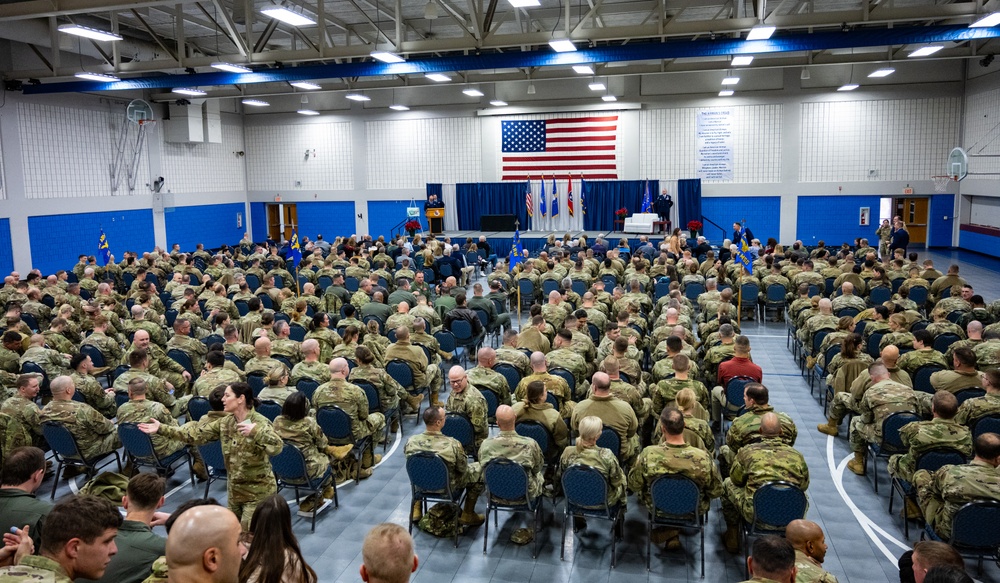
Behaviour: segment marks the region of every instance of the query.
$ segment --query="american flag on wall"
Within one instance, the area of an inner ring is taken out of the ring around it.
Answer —
[[[539,120],[501,120],[501,180],[529,180],[531,174],[567,174],[578,175],[585,179],[618,179],[618,144],[619,126],[617,114],[591,116],[550,118]]]

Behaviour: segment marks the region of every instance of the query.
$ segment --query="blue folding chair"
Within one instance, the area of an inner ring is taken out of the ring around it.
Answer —
[[[738,376],[729,380],[724,390],[725,402],[722,409],[722,420],[732,420],[745,412],[745,389],[747,384],[758,381],[748,376]]]
[[[441,330],[434,333],[433,336],[438,342],[441,351],[454,354],[456,351],[458,346],[456,336],[451,331],[445,330]]]
[[[429,391],[429,387],[416,387],[413,372],[409,365],[406,361],[395,359],[386,363],[386,372],[412,395],[422,395]],[[418,404],[416,414],[418,424],[420,421],[420,413],[421,405]]]
[[[531,497],[529,491],[529,481],[526,469],[513,461],[503,458],[496,458],[487,463],[483,468],[483,479],[486,492],[487,504],[483,546],[483,553],[486,554],[489,537],[489,513],[493,512],[495,526],[498,526],[498,515],[501,510],[509,512],[530,512],[533,517],[534,536],[532,558],[536,558],[541,525],[543,496]]]
[[[281,415],[282,411],[282,406],[278,402],[270,400],[263,400],[260,404],[256,411],[273,423],[277,417]]]
[[[194,381],[197,377],[199,371],[195,370],[190,356],[184,351],[177,349],[170,349],[166,352],[167,357],[179,364],[191,375],[191,380]]]
[[[693,528],[699,531],[701,538],[701,569],[703,578],[705,571],[705,537],[704,517],[700,511],[701,492],[697,484],[688,477],[677,474],[665,474],[656,478],[650,486],[651,505],[648,509],[647,534],[647,554],[646,561],[647,571],[651,570],[651,543],[653,527],[664,526],[672,528]]]
[[[527,278],[517,279],[517,284],[519,292],[520,300],[522,306],[530,306],[534,301],[536,288],[533,282]]]
[[[384,431],[383,452],[386,451],[389,439],[391,422],[394,419],[401,422],[401,415],[398,407],[386,410],[382,405],[379,394],[375,386],[369,382],[365,381],[351,381],[365,392],[368,403],[369,413],[378,412],[383,414],[386,420]],[[400,430],[403,428],[400,423]]]
[[[669,294],[670,282],[670,278],[665,277],[657,279],[654,289],[654,302],[665,296]],[[580,293],[581,297],[584,294]]]
[[[949,333],[943,333],[936,336],[933,342],[933,348],[942,353],[946,353],[949,347],[956,342],[960,341],[961,339],[957,334]]]
[[[427,502],[442,502],[455,505],[461,505],[464,495],[464,490],[455,491],[451,488],[450,477],[447,465],[441,457],[431,452],[416,452],[406,457],[406,469],[411,485],[411,509],[414,503],[420,502],[423,514],[428,511]],[[459,523],[460,512],[455,512],[454,533],[455,531],[454,546],[458,548],[458,537],[460,532]],[[409,532],[412,533],[413,521],[412,510],[409,514]]]
[[[542,289],[543,297],[547,297],[551,292],[559,290],[560,286],[559,281],[552,279],[547,279],[542,282]]]
[[[89,458],[83,456],[76,439],[68,429],[61,423],[57,421],[44,421],[42,425],[43,436],[51,449],[57,462],[57,467],[53,482],[50,499],[54,501],[54,495],[63,467],[67,465],[84,468],[88,479],[96,474],[98,469],[109,464],[112,460],[98,466],[100,462],[112,456],[118,467],[119,474],[122,470],[121,462],[117,450]]]
[[[218,480],[227,480],[228,476],[226,468],[225,461],[220,441],[216,440],[202,445],[196,446],[206,468],[208,479],[206,482],[204,499],[208,499],[209,495],[209,490],[212,483]]]
[[[313,506],[311,521],[311,532],[315,532],[316,517],[321,506],[323,484],[329,479],[334,491],[334,502],[335,508],[339,508],[339,503],[336,485],[336,480],[332,479],[333,471],[329,463],[322,475],[316,478],[310,477],[304,455],[295,445],[286,442],[279,454],[270,458],[272,469],[277,481],[278,489],[289,487],[293,488],[295,492],[296,504],[300,503],[300,489],[305,490],[317,498],[317,503]]]
[[[549,429],[537,421],[531,420],[521,420],[516,423],[515,428],[515,432],[523,436],[531,438],[537,442],[542,451],[543,457],[547,463],[551,463],[555,461],[561,453],[556,447],[554,438]]]
[[[924,308],[927,302],[929,289],[925,287],[911,287],[909,290],[909,299],[917,304],[918,308]]]
[[[1000,502],[993,500],[976,500],[967,503],[960,507],[953,517],[951,539],[947,542],[962,555],[976,557],[978,573],[981,577],[983,571],[983,557],[988,556],[992,557],[996,555],[997,549],[1000,545]],[[928,525],[925,529],[939,540]]]
[[[235,300],[234,303],[239,315],[241,318],[245,316],[249,313],[249,306],[245,300]]]
[[[265,375],[261,372],[255,372],[247,375],[247,382],[253,392],[254,396],[258,396],[262,390],[266,387]]]
[[[311,403],[314,393],[320,384],[316,381],[310,378],[301,378],[296,384],[296,389],[304,394]]]
[[[495,426],[496,422],[495,417],[496,411],[500,404],[498,395],[491,389],[483,387],[480,391],[487,403],[487,419],[490,426]]]
[[[351,454],[357,461],[356,483],[360,483],[360,477],[363,456],[365,449],[371,449],[374,456],[373,441],[371,436],[356,438],[353,433],[351,416],[339,407],[335,406],[323,406],[316,411],[316,421],[332,445],[354,445]]]
[[[598,438],[596,444],[598,447],[602,447],[608,449],[621,461],[621,436],[613,429],[604,425],[601,433]]]
[[[494,365],[492,370],[502,375],[506,380],[511,394],[513,394],[521,380],[522,377],[520,371],[514,366],[508,363],[498,363]]]
[[[164,314],[166,323],[168,327],[173,327],[174,324],[178,315],[178,311],[174,309],[166,309]]]
[[[1000,414],[993,414],[981,417],[975,420],[971,425],[972,432],[974,440],[984,433],[995,433],[1000,434]]]
[[[475,460],[478,459],[478,452],[475,446],[475,431],[470,419],[465,414],[457,412],[449,412],[446,416],[446,421],[441,431],[443,435],[454,438],[461,443],[467,455]]]
[[[566,369],[561,367],[552,367],[548,370],[550,374],[560,377],[566,381],[570,390],[570,400],[577,401],[576,388],[576,383],[574,375]]]
[[[945,465],[963,465],[967,461],[964,453],[952,448],[934,448],[919,455],[915,464],[916,470],[926,470],[932,474]],[[916,490],[911,483],[893,475],[891,479],[891,486],[888,512],[891,517],[893,510],[894,493],[899,493],[901,501],[904,505],[907,497],[916,503]],[[909,522],[904,511],[903,515],[904,527],[904,535],[908,540]]]
[[[223,336],[216,334],[211,334],[202,339],[202,343],[208,348],[214,344],[225,344],[225,339]]]
[[[900,430],[909,423],[922,420],[920,416],[912,412],[901,411],[890,414],[882,423],[882,439],[877,443],[868,443],[868,450],[871,455],[873,468],[874,492],[878,494],[878,476],[877,472],[878,458],[888,458],[894,454],[900,454],[908,452],[909,448],[903,444],[900,435]]]
[[[234,354],[229,352],[225,352],[224,356],[226,360],[233,363],[239,370],[244,370],[245,364],[241,358]]]
[[[563,473],[561,482],[565,500],[562,528],[560,559],[565,560],[565,539],[567,524],[570,518],[582,517],[608,520],[612,523],[611,534],[611,568],[616,566],[616,549],[624,516],[622,504],[610,505],[607,479],[597,469],[583,464],[568,467]]]
[[[470,351],[475,351],[478,347],[483,337],[483,332],[478,335],[474,335],[472,325],[466,320],[456,319],[451,322],[451,332],[454,336],[457,347],[463,348],[462,357],[466,364],[468,363],[468,355]]]
[[[699,282],[691,282],[685,285],[684,296],[693,302],[697,305],[697,300],[699,296],[705,292],[705,286]]]
[[[879,286],[871,289],[869,293],[869,305],[874,306],[881,305],[891,300],[892,291],[889,287]]]
[[[935,391],[930,381],[931,375],[937,372],[945,369],[939,365],[931,364],[927,364],[918,368],[913,375],[913,389],[916,391],[922,391],[933,395]]]
[[[291,323],[290,326],[289,338],[297,342],[303,342],[307,334],[306,329],[298,323]]]
[[[805,493],[797,486],[787,481],[774,481],[763,484],[753,495],[753,514],[749,523],[743,521],[744,565],[749,554],[749,540],[750,536],[769,535],[784,536],[785,529],[791,521],[804,518],[806,513],[808,504]]]
[[[210,403],[207,398],[199,396],[193,396],[188,402],[188,406],[187,406],[189,421],[197,422],[207,413],[212,410]]]
[[[984,389],[980,388],[971,387],[956,391],[955,396],[959,405],[970,399],[985,396],[986,392]]]
[[[130,477],[136,473],[139,467],[150,467],[159,473],[166,473],[172,470],[177,462],[187,462],[192,487],[196,487],[191,456],[187,447],[182,447],[178,450],[168,455],[161,457],[155,450],[150,436],[142,432],[135,423],[118,423],[118,435],[124,447],[125,452],[132,463],[132,471]]]

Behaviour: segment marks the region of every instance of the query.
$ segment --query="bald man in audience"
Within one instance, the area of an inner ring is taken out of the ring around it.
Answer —
[[[240,564],[246,549],[240,538],[241,532],[240,523],[233,512],[224,507],[207,505],[192,508],[184,512],[174,523],[167,539],[166,554],[168,569],[168,582],[173,583],[237,583]]]
[[[412,538],[405,528],[393,523],[382,523],[371,529],[365,538],[362,549],[363,562],[360,568],[361,579],[366,583],[408,583],[411,574],[415,572],[419,565],[419,559],[414,550]]]
[[[796,583],[837,583],[836,577],[822,568],[827,550],[824,533],[817,523],[803,519],[798,519],[790,522],[786,527],[785,537],[795,550],[795,563],[797,571]]]
[[[266,376],[276,367],[283,363],[271,357],[271,352],[272,344],[270,340],[267,336],[261,336],[254,341],[254,357],[245,363],[244,370],[247,374],[261,373]]]
[[[88,405],[74,400],[75,386],[70,376],[58,376],[49,384],[53,400],[40,410],[39,418],[40,422],[55,421],[62,423],[75,438],[83,456],[88,459],[112,452],[121,446],[114,424],[97,411]]]

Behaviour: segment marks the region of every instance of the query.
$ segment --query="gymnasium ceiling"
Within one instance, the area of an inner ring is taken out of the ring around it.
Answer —
[[[485,100],[525,89],[534,82],[568,88],[550,81],[604,81],[611,88],[628,83],[664,84],[661,75],[677,73],[676,79],[717,88],[719,80],[733,71],[732,56],[738,53],[755,55],[752,65],[737,70],[759,73],[758,85],[766,88],[783,68],[816,73],[817,83],[842,83],[845,69],[853,82],[876,68],[895,65],[903,74],[880,82],[959,80],[963,77],[962,59],[978,70],[984,57],[1000,50],[1000,28],[966,29],[971,22],[1000,8],[1000,0],[734,0],[540,0],[540,6],[515,8],[509,0],[284,0],[284,5],[318,23],[300,28],[277,22],[260,11],[280,0],[0,0],[0,38],[9,41],[9,57],[0,59],[5,79],[24,81],[25,93],[146,89],[154,100],[170,99],[170,87],[199,86],[212,97],[279,96],[297,92],[285,81],[308,77],[327,92],[404,90],[435,85],[423,73],[448,70],[451,82],[483,88]],[[57,26],[73,23],[119,33],[125,39],[118,42],[92,41],[58,32]],[[121,84],[82,83],[72,75],[82,70],[118,75]],[[778,27],[771,40],[742,45],[750,29],[761,24]],[[209,66],[219,60],[252,68],[250,76],[221,74]],[[394,52],[407,60],[400,66],[384,66],[369,55],[376,49]],[[579,52],[556,54],[547,44],[554,36],[572,39]],[[933,42],[945,47],[930,57],[907,59],[909,52]],[[582,75],[571,68],[573,62],[591,65],[594,75]]]

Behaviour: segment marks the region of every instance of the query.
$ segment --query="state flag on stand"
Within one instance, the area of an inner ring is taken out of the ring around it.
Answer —
[[[746,227],[742,226],[740,233],[741,242],[736,254],[737,262],[743,266],[748,272],[752,273],[752,263],[749,246],[745,235]]]
[[[574,204],[572,192],[572,178],[568,176],[568,182],[567,205],[570,218],[574,216]]]
[[[530,220],[533,216],[533,198],[531,188],[531,183],[529,178],[527,186],[525,197],[525,202],[526,206],[527,216],[529,219],[529,223],[528,227],[530,230]]]
[[[587,214],[587,209],[585,196],[586,192],[586,184],[584,179],[581,175],[580,201],[581,210],[584,216]]]
[[[545,217],[547,213],[545,195],[544,175],[541,179],[541,188],[540,193],[539,208],[541,216]]]
[[[102,266],[106,266],[111,260],[111,255],[108,240],[102,228],[99,237],[99,254]]]
[[[551,202],[552,210],[551,215],[554,219],[559,213],[559,203],[557,187],[557,181],[553,176],[552,185],[552,204]]]
[[[644,195],[641,208],[641,213],[648,213],[652,212],[652,204],[651,195],[649,189],[649,184],[648,179],[646,182]]]
[[[524,260],[524,251],[520,241],[519,228],[515,232],[515,233],[508,259],[508,270],[512,271],[515,266]]]
[[[289,246],[289,258],[291,259],[293,267],[297,267],[299,264],[302,258],[301,248],[299,243],[299,239],[297,235],[297,231],[293,230],[292,237]]]

